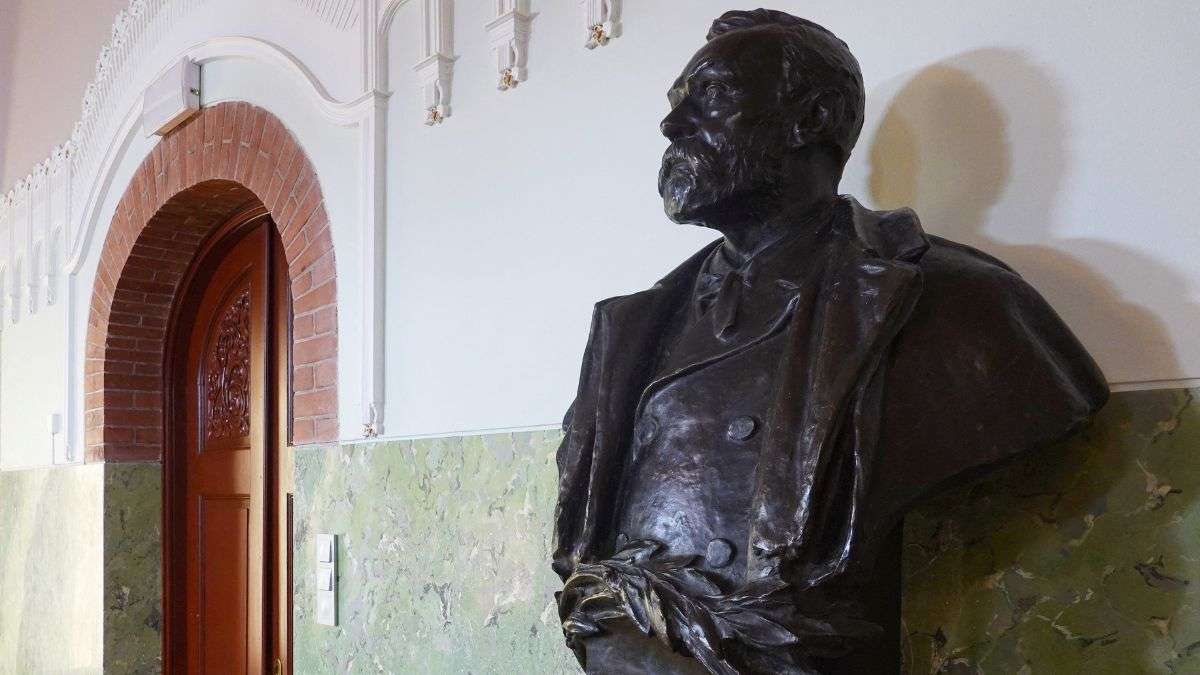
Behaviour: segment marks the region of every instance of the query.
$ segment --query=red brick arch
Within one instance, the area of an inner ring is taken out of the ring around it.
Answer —
[[[337,354],[336,270],[329,221],[317,175],[302,148],[277,117],[265,110],[243,102],[229,102],[206,108],[163,138],[137,169],[116,209],[101,252],[92,295],[87,334],[85,372],[85,424],[88,461],[131,461],[160,459],[163,446],[164,359],[168,318],[182,278],[206,235],[235,214],[251,206],[265,205],[278,229],[288,262],[293,302],[293,442],[298,444],[336,440],[337,434],[336,358]]]

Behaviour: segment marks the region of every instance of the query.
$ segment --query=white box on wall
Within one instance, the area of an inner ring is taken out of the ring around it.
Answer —
[[[178,62],[170,67],[145,90],[143,101],[142,124],[145,135],[164,135],[200,110],[200,65],[185,56]]]

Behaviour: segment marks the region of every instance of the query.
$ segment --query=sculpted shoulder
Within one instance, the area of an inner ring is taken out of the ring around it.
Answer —
[[[1031,285],[1002,261],[970,247],[930,235],[930,247],[920,262],[923,274],[922,295],[894,345],[887,372],[883,429],[885,461],[896,480],[911,485],[914,496],[929,485],[1060,440],[1083,424],[1107,399],[1108,389],[1100,370],[1059,316]],[[910,466],[921,466],[919,473],[911,473]]]

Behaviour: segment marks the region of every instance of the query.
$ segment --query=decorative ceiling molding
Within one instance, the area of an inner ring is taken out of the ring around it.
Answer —
[[[607,45],[610,40],[621,35],[621,0],[579,0],[583,10],[584,22],[587,33],[587,39],[584,46],[589,49],[593,49],[599,46]]]
[[[431,126],[440,123],[451,114],[451,92],[454,62],[453,49],[453,0],[422,0],[422,57],[414,67],[417,74],[425,113],[425,124]]]
[[[66,251],[74,249],[82,238],[79,214],[84,211],[85,201],[96,188],[94,181],[106,156],[112,152],[112,137],[125,126],[127,101],[141,89],[134,76],[170,28],[207,0],[133,0],[115,16],[108,42],[99,49],[92,80],[84,89],[79,117],[67,141],[53,149],[50,155],[0,197],[0,266],[8,269],[7,289],[10,320],[19,320],[18,298],[27,292],[29,313],[36,313],[39,303],[35,297],[44,292],[46,305],[54,303],[56,277]],[[4,264],[23,257],[25,265]]]
[[[485,25],[497,63],[498,77],[498,89],[502,91],[514,88],[527,77],[527,54],[533,16],[529,11],[529,0],[495,0],[497,16]]]
[[[296,4],[304,8],[324,21],[337,30],[347,31],[357,26],[360,18],[360,0],[291,0]]]

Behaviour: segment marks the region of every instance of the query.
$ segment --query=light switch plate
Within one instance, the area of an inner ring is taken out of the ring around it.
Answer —
[[[319,625],[337,626],[337,536],[332,534],[317,534],[315,538],[316,575],[315,608],[315,620]]]

